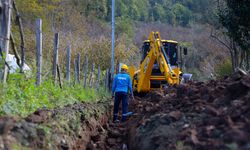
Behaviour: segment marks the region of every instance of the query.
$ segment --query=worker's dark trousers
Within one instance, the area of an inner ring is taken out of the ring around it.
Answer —
[[[116,121],[118,118],[119,107],[121,100],[122,102],[122,122],[126,121],[127,114],[128,108],[128,93],[122,92],[116,92],[115,95],[114,105],[114,109],[113,114],[114,114],[113,119],[113,121]]]

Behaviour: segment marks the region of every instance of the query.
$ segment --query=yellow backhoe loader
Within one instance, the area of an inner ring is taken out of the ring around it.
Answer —
[[[131,77],[133,84],[134,91],[140,93],[146,93],[153,89],[161,89],[164,87],[169,86],[176,85],[180,84],[183,75],[179,66],[178,55],[178,42],[170,40],[165,40],[161,39],[159,32],[151,32],[150,36],[149,36],[148,40],[144,41],[142,48],[142,59],[140,64],[140,68],[136,71],[134,66],[129,67],[129,73]],[[191,78],[192,74],[188,74],[184,76],[187,78]],[[183,49],[186,51],[183,53],[187,53],[187,49]]]

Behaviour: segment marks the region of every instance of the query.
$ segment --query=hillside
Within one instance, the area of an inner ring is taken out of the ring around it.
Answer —
[[[160,31],[163,37],[167,39],[172,39],[177,41],[184,45],[188,46],[190,55],[185,58],[185,62],[184,68],[186,72],[193,73],[195,79],[203,80],[209,78],[211,73],[216,75],[216,66],[226,61],[229,56],[227,50],[219,43],[210,36],[211,30],[215,27],[206,25],[214,21],[214,16],[213,14],[216,10],[216,6],[211,4],[213,0],[195,0],[183,1],[159,0],[155,1],[137,0],[131,0],[129,1],[117,1],[116,24],[116,61],[127,63],[130,65],[138,65],[141,57],[139,56],[142,43],[147,37],[151,31]],[[111,1],[106,0],[96,1],[70,1],[60,0],[48,1],[16,0],[23,19],[25,29],[27,46],[28,60],[32,62],[32,57],[35,51],[35,47],[33,39],[34,35],[34,29],[35,19],[42,18],[43,20],[45,43],[46,58],[51,58],[53,46],[53,42],[50,40],[55,32],[60,32],[61,36],[59,49],[63,52],[58,58],[62,61],[66,54],[65,49],[67,44],[71,44],[73,50],[73,57],[79,51],[83,60],[85,56],[89,56],[90,62],[95,62],[104,69],[111,67],[109,61],[111,57],[110,53],[110,35],[111,31],[110,22]],[[126,5],[128,3],[131,5]]]

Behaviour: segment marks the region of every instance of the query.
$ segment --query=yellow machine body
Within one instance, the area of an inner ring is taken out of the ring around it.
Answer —
[[[176,45],[177,47],[178,42],[170,40],[162,40],[159,32],[151,32],[150,36],[149,36],[148,40],[145,41],[144,44],[143,48],[144,56],[141,62],[139,69],[136,71],[134,67],[130,67],[129,69],[129,73],[131,77],[133,80],[133,87],[136,92],[141,93],[145,93],[155,88],[161,88],[164,86],[169,86],[177,84],[177,85],[180,84],[181,72],[181,71],[177,64],[178,56],[177,51],[176,49],[174,54],[171,50],[171,47],[175,48]],[[166,49],[164,46],[165,45],[169,45]],[[168,55],[171,54],[171,57]],[[167,49],[168,49],[167,53],[166,50]],[[172,64],[170,63],[173,62]],[[155,68],[156,65],[156,70]]]

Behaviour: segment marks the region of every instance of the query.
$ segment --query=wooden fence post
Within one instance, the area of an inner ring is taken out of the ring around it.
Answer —
[[[80,85],[80,53],[78,53],[77,56],[77,81]]]
[[[56,33],[54,37],[54,46],[53,61],[53,68],[52,73],[54,81],[55,82],[56,82],[57,74],[57,69],[58,59],[58,55],[59,41],[59,33]]]
[[[106,70],[105,79],[105,90],[109,91],[108,90],[108,88],[109,74],[109,69]]]
[[[70,69],[71,55],[71,45],[68,45],[67,50],[67,56],[66,69],[66,79],[69,83],[70,81]]]
[[[93,81],[93,77],[95,65],[95,63],[92,64],[92,69],[90,74],[89,85],[92,86]]]
[[[77,59],[74,59],[74,69],[75,81],[74,81],[76,85],[77,81]]]
[[[112,83],[114,76],[113,74],[112,76],[111,70],[109,70],[108,77],[108,87],[110,92],[112,89]]]
[[[36,84],[38,87],[41,83],[41,79],[42,65],[42,20],[40,19],[39,18],[36,22],[36,46],[37,54],[36,52],[37,58],[36,57],[37,61],[37,71],[36,80]]]
[[[58,63],[57,66],[57,71],[59,84],[59,85],[62,90],[62,85],[61,76],[60,71],[61,73],[60,68]]]
[[[88,57],[86,57],[85,63],[84,67],[85,65],[84,72],[84,88],[86,88],[87,84],[88,68]]]
[[[98,72],[97,76],[96,89],[98,90],[100,86],[100,78],[101,70],[99,65],[98,68]]]
[[[9,52],[9,44],[10,38],[11,26],[11,22],[12,6],[12,0],[5,0],[3,4],[4,5],[3,14],[3,24],[2,29],[4,33],[3,38],[3,51],[5,54],[7,56]],[[8,73],[9,69],[7,65],[4,65],[3,79],[3,83],[6,83]],[[7,59],[5,58],[2,59],[6,59],[4,61]]]

